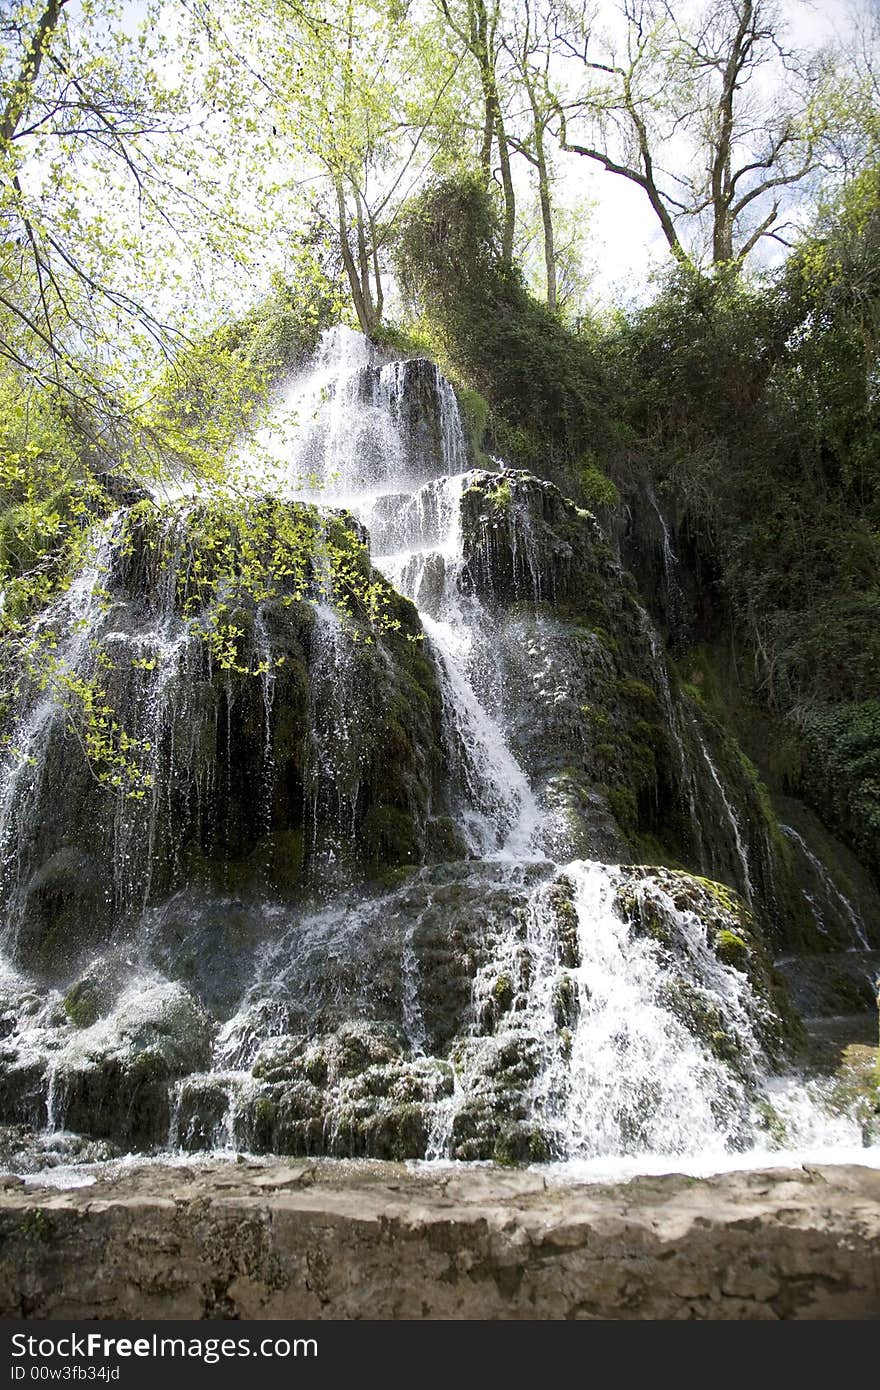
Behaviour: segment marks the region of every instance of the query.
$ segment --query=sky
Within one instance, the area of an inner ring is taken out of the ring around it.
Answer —
[[[669,251],[664,236],[642,190],[621,177],[603,171],[591,161],[574,155],[557,155],[557,196],[564,205],[585,204],[588,227],[583,243],[589,287],[586,297],[589,307],[645,301],[651,294],[651,271],[669,265]],[[192,301],[191,312],[204,311],[235,314],[266,290],[270,269],[283,266],[282,238],[267,237],[256,243],[257,257],[247,274],[230,267],[228,275],[217,263],[203,257],[204,276],[193,274],[182,252],[177,265],[178,278],[169,289],[179,308],[184,297]],[[777,0],[795,45],[813,49],[853,28],[855,0]],[[132,33],[145,16],[143,0],[122,0]],[[615,0],[598,0],[598,22],[611,25],[617,10]],[[173,41],[166,45],[169,80],[177,76]],[[525,192],[528,177],[523,159],[517,159],[518,178]],[[778,257],[785,253],[769,241],[766,248]],[[861,0],[862,4],[878,6],[880,0]],[[234,162],[230,157],[229,170],[234,171]],[[683,7],[690,0],[676,0]]]
[[[565,206],[585,205],[588,224],[584,247],[589,288],[586,297],[591,306],[644,300],[651,295],[651,272],[668,264],[670,250],[644,192],[626,179],[604,171],[587,159],[573,155],[557,154],[557,198]],[[880,5],[880,0],[777,0],[777,6],[788,28],[790,42],[796,47],[817,49],[830,40],[852,30],[857,5]],[[617,0],[597,0],[597,25],[613,32],[618,12]],[[761,254],[768,264],[785,255],[777,244],[765,240]],[[514,160],[522,195],[526,192],[529,177],[523,160]],[[140,0],[127,0],[133,23],[143,12]],[[706,0],[676,0],[682,10],[690,3],[703,5]],[[264,265],[275,259],[269,254]]]
[[[649,297],[651,272],[668,264],[669,252],[665,237],[643,191],[621,177],[604,171],[579,156],[560,156],[560,185],[565,198],[584,197],[592,203],[588,247],[592,269],[591,298],[599,303],[639,300]],[[856,11],[848,0],[780,0],[779,9],[789,26],[792,46],[818,49],[834,38],[845,37],[854,28]],[[786,253],[776,243],[765,241],[762,255],[765,264],[777,263]],[[614,5],[602,0],[598,14],[614,12]],[[878,0],[868,0],[876,9]]]

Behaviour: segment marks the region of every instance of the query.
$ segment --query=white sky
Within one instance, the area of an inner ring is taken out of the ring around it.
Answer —
[[[558,173],[557,197],[569,207],[583,199],[592,206],[584,251],[591,282],[588,297],[594,304],[645,299],[650,295],[650,271],[669,264],[669,252],[664,236],[642,190],[621,177],[603,171],[591,161],[575,155],[557,156]],[[778,0],[778,6],[789,25],[789,39],[797,47],[817,48],[837,34],[852,30],[855,0]],[[200,290],[194,275],[190,293],[203,307],[216,297],[216,312],[236,311],[261,293],[261,280],[281,260],[280,245],[265,237],[252,274],[244,276],[235,272],[228,276],[208,267]],[[601,0],[598,9],[598,23],[612,26],[618,9],[614,0]],[[142,0],[123,0],[133,29],[144,15]],[[517,158],[518,177],[525,191],[528,175],[524,161]],[[782,249],[766,241],[767,252],[781,256]],[[174,53],[169,46],[169,75],[174,73]],[[880,0],[861,0],[862,7],[877,7]],[[183,281],[187,278],[186,266],[180,265]]]
[[[595,261],[595,274],[590,297],[600,302],[619,302],[648,296],[650,271],[668,264],[669,252],[664,235],[643,191],[618,175],[607,173],[580,156],[561,156],[560,164],[566,197],[585,196],[593,203],[588,252]],[[780,0],[779,9],[789,25],[789,35],[793,47],[819,48],[832,39],[850,32],[854,23],[854,9],[848,0]],[[769,264],[785,255],[779,244],[764,240],[762,254]],[[613,12],[616,6],[604,0],[599,7],[600,20],[605,11]],[[880,0],[867,0],[869,6],[878,7]]]

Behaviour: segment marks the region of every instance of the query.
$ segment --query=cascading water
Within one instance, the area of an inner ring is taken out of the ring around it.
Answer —
[[[325,334],[314,374],[292,388],[282,410],[295,427],[287,439],[275,435],[275,457],[288,459],[287,485],[295,494],[349,509],[369,530],[374,565],[416,605],[440,665],[447,720],[469,803],[463,810],[466,839],[471,850],[525,856],[534,850],[540,812],[526,776],[511,752],[496,713],[499,700],[490,687],[497,674],[492,663],[492,622],[476,595],[462,588],[461,494],[467,485],[467,449],[455,395],[436,367],[416,366],[431,373],[436,415],[431,430],[414,431],[402,417],[408,376],[414,365],[397,362],[382,366],[365,338],[339,327]],[[310,477],[321,483],[319,492],[301,484]]]
[[[652,488],[648,495],[649,502],[658,519],[662,535],[662,548],[666,594],[666,609],[671,635],[675,638],[681,637],[681,630],[686,610],[686,599],[678,575],[678,558],[673,546],[668,523]]]
[[[370,532],[374,565],[417,606],[440,669],[448,740],[461,775],[460,827],[471,854],[513,863],[539,858],[544,847],[544,817],[525,771],[510,748],[497,663],[493,661],[493,618],[465,580],[460,501],[468,483],[465,442],[454,394],[438,374],[439,448],[415,456],[400,432],[400,402],[404,392],[402,363],[378,366],[368,345],[341,329],[325,337],[314,380],[294,388],[288,400],[296,412],[316,397],[315,380],[329,396],[325,412],[302,422],[290,448],[288,482],[296,488],[307,466],[323,481],[326,500],[345,504]],[[671,972],[651,944],[635,938],[615,907],[615,867],[580,861],[563,870],[574,882],[580,964],[567,978],[574,997],[572,1039],[560,1049],[552,1001],[560,979],[552,930],[542,929],[542,889],[533,890],[528,910],[533,926],[528,948],[530,977],[515,1026],[534,1029],[545,1050],[532,1091],[533,1105],[549,1119],[557,1155],[721,1153],[754,1141],[754,1090],[762,1071],[762,1047],[744,998],[750,986],[739,971],[719,963],[706,944],[705,931],[695,913],[684,912],[665,894],[665,911],[680,924],[690,968],[734,1027],[740,1052],[736,1074],[705,1050],[663,1000]],[[748,853],[734,809],[702,736],[694,732],[731,829],[747,899],[753,897]],[[425,1041],[412,951],[404,952],[404,1019],[413,1047],[423,1051]],[[657,507],[663,528],[667,580],[676,595],[680,594],[667,527]],[[496,974],[519,947],[504,939],[486,975]],[[467,1067],[455,1085],[459,1105],[467,1093]],[[381,469],[365,467],[365,459],[382,455]],[[439,472],[417,487],[426,466]],[[529,565],[527,528],[520,540]],[[664,700],[673,705],[667,680]]]
[[[151,1130],[124,1132],[123,1143],[154,1143],[163,1125],[167,1146],[465,1158],[490,1156],[600,1162],[728,1162],[730,1152],[862,1143],[858,1124],[826,1116],[820,1097],[793,1104],[800,1083],[768,1082],[774,1016],[769,980],[723,892],[668,870],[634,870],[588,858],[551,863],[559,831],[522,750],[490,581],[494,525],[509,541],[513,599],[531,611],[557,581],[542,570],[537,523],[499,476],[495,521],[482,518],[478,553],[463,526],[464,509],[492,492],[492,476],[472,468],[455,394],[433,363],[387,362],[361,336],[339,327],[323,336],[312,367],[297,376],[245,464],[257,491],[351,513],[369,535],[373,566],[416,606],[442,700],[443,806],[431,808],[448,851],[421,862],[414,847],[408,876],[367,890],[359,884],[355,841],[368,825],[370,854],[399,828],[402,812],[373,804],[375,771],[361,725],[377,713],[362,700],[366,667],[332,602],[332,584],[314,597],[297,678],[281,675],[271,615],[257,605],[253,626],[254,698],[217,675],[177,608],[183,561],[172,531],[146,629],[121,608],[119,628],[100,635],[146,669],[131,701],[134,735],[151,748],[154,777],[142,809],[119,806],[113,852],[141,896],[127,895],[125,927],[107,972],[122,971],[127,987],[101,1015],[101,979],[31,1012],[27,1058],[50,1056],[48,1092],[34,1091],[52,1129],[81,1123],[94,1078],[149,1055],[142,1082]],[[675,746],[673,756],[698,848],[701,818],[689,744],[694,741],[710,775],[712,799],[728,826],[747,899],[753,899],[748,843],[725,782],[696,726],[691,741],[663,666],[653,677]],[[264,856],[275,889],[279,858],[296,853],[306,868],[294,899],[276,890],[255,905],[234,884],[199,888],[218,846],[250,862]],[[536,698],[564,705],[567,679],[541,617],[524,647]],[[93,598],[100,566],[71,587],[56,620],[77,616],[67,660],[77,666],[98,623]],[[5,859],[13,867],[23,861],[19,784],[13,771],[2,787]],[[304,762],[296,767],[277,739],[299,683],[306,685]],[[250,839],[233,822],[251,762],[258,793]],[[181,864],[164,902],[151,895],[150,865],[159,858]],[[159,832],[183,807],[195,827],[185,853]],[[21,741],[32,750],[50,715],[41,703],[23,719]],[[658,636],[637,604],[641,644],[662,664]],[[595,631],[580,637],[590,660],[608,663]],[[73,1034],[63,1016],[91,1001]],[[163,971],[201,989],[199,1005]],[[392,663],[380,641],[372,670]],[[284,819],[297,806],[299,843]],[[777,1117],[775,1142],[768,1140],[767,1107]]]
[[[869,950],[870,946],[865,927],[854,905],[836,884],[826,868],[805,842],[804,838],[791,826],[781,825],[781,830],[796,846],[803,857],[829,905],[842,917],[851,935],[850,950]],[[816,896],[803,887],[802,892],[812,911],[819,930],[827,935],[827,928],[823,919],[821,905],[817,904]]]
[[[704,738],[695,722],[692,722],[692,729],[700,752],[715,788],[726,819],[731,829],[733,841],[741,870],[744,896],[748,902],[752,902],[754,895],[749,857],[739,820],[724,785]]]

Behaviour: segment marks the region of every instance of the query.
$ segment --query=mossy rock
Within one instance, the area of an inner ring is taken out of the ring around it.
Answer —
[[[556,921],[559,952],[561,964],[568,968],[575,968],[580,964],[579,921],[574,901],[575,888],[573,882],[563,874],[559,874],[547,890],[547,901]]]
[[[749,947],[741,935],[734,931],[723,928],[716,933],[714,944],[716,953],[722,962],[739,970],[744,973],[748,973],[749,961]]]
[[[573,1029],[576,1022],[579,1010],[579,998],[577,984],[570,974],[564,974],[557,979],[553,986],[552,1001],[552,1010],[555,1023],[559,1031]]]
[[[496,1162],[508,1166],[546,1162],[552,1157],[551,1146],[546,1136],[539,1126],[525,1122],[503,1126],[496,1138],[492,1156]]]
[[[752,1028],[773,1061],[778,1061],[800,1042],[802,1028],[791,1006],[784,983],[774,971],[771,957],[750,909],[728,887],[677,870],[654,867],[624,867],[616,895],[616,907],[631,929],[652,941],[672,961],[690,959],[693,945],[688,938],[687,922],[690,917],[721,964],[746,975],[751,987]],[[736,1063],[736,1046],[728,1046],[726,1021],[706,1018],[699,1022],[698,1030],[714,1055]],[[669,1006],[675,1011],[675,999],[670,997]]]
[[[494,982],[491,993],[493,1002],[496,1010],[499,1014],[507,1012],[511,1009],[514,997],[514,988],[512,978],[507,974],[500,974]]]
[[[421,861],[422,838],[412,816],[394,806],[376,806],[367,812],[360,830],[363,857],[367,866],[376,873],[403,865],[416,865]]]
[[[832,1108],[855,1119],[862,1131],[863,1143],[870,1144],[880,1141],[880,1048],[854,1043],[844,1049],[829,1096]]]
[[[82,1029],[92,1026],[102,1015],[108,1004],[107,991],[100,981],[92,977],[86,977],[73,985],[68,991],[64,998],[63,1004],[66,1015],[75,1027]]]

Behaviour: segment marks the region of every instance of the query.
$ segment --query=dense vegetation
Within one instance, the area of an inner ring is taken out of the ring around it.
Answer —
[[[595,508],[645,507],[638,490],[649,484],[673,510],[695,584],[708,585],[712,601],[678,643],[682,673],[692,678],[695,644],[715,645],[733,704],[756,701],[787,721],[765,739],[744,727],[776,785],[812,795],[875,863],[880,829],[880,656],[878,404],[876,366],[880,327],[880,182],[871,171],[777,274],[749,282],[733,271],[710,278],[676,266],[651,305],[572,333],[528,294],[515,268],[504,263],[490,204],[472,180],[432,187],[410,212],[401,237],[401,273],[429,334],[460,379],[492,402],[485,432],[490,447],[552,478]],[[723,652],[733,641],[738,657],[735,674]]]

